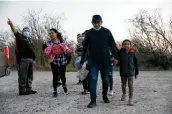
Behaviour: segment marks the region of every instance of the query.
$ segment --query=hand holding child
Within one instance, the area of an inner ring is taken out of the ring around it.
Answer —
[[[114,61],[114,62],[115,67],[118,63],[118,60],[116,58]]]
[[[79,69],[81,69],[83,65],[81,63],[78,68]]]
[[[138,75],[135,75],[135,79],[139,78],[138,77]]]

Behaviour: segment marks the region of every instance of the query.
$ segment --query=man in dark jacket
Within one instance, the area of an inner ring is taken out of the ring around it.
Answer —
[[[19,95],[25,95],[34,94],[38,92],[32,90],[32,86],[33,76],[33,66],[35,58],[36,58],[33,45],[31,42],[30,37],[29,39],[30,29],[27,27],[23,28],[22,34],[18,32],[10,19],[8,19],[8,23],[11,28],[12,32],[14,33],[16,40],[16,47],[15,52],[16,56],[16,60],[18,67],[18,73],[19,79],[18,77],[19,89]]]
[[[102,24],[102,19],[100,15],[94,15],[92,19],[93,28],[87,31],[84,41],[82,57],[80,64],[83,65],[85,57],[87,51],[89,52],[88,61],[88,66],[90,73],[89,77],[90,91],[91,102],[88,104],[88,108],[92,108],[96,106],[96,92],[98,75],[99,69],[100,71],[102,80],[103,96],[103,100],[105,103],[109,103],[110,102],[107,96],[109,80],[110,75],[112,75],[112,63],[110,57],[110,52],[112,53],[115,59],[114,61],[116,65],[117,63],[118,56],[117,51],[116,44],[113,37],[111,33],[108,29],[101,26]]]

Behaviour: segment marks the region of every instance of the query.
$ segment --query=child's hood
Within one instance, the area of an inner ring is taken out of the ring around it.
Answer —
[[[137,51],[133,48],[130,48],[129,52],[134,53]]]
[[[130,48],[129,51],[131,53],[135,53],[137,51],[133,48]],[[120,51],[122,51],[122,52],[127,50],[125,48],[121,48]]]

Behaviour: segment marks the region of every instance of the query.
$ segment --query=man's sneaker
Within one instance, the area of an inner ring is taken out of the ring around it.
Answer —
[[[87,90],[83,90],[85,91],[81,92],[82,95],[85,95],[91,93]]]
[[[63,86],[64,92],[65,93],[69,92],[68,91],[66,86]]]
[[[27,93],[30,94],[36,94],[38,92],[33,90],[28,90]]]
[[[110,90],[108,95],[111,96],[113,96],[114,93],[113,90]]]
[[[94,108],[96,105],[96,101],[92,101],[86,106],[89,108]]]
[[[54,97],[57,97],[57,91],[54,91],[53,94]]]
[[[126,95],[124,93],[121,98],[121,101],[125,101],[126,99]]]
[[[107,96],[105,97],[103,97],[104,104],[105,103],[110,103],[110,102]]]
[[[128,105],[130,106],[134,106],[134,104],[132,98],[129,98]]]

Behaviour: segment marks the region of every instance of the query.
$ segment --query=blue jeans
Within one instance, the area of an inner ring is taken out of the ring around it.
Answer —
[[[90,86],[90,95],[91,99],[95,99],[97,95],[96,93],[97,89],[97,83],[99,70],[100,70],[102,82],[102,87],[103,93],[102,91],[103,97],[106,97],[107,95],[109,84],[109,78],[112,73],[112,71],[111,67],[110,67],[106,69],[99,69],[99,66],[97,64],[93,66],[90,70],[89,80]]]

